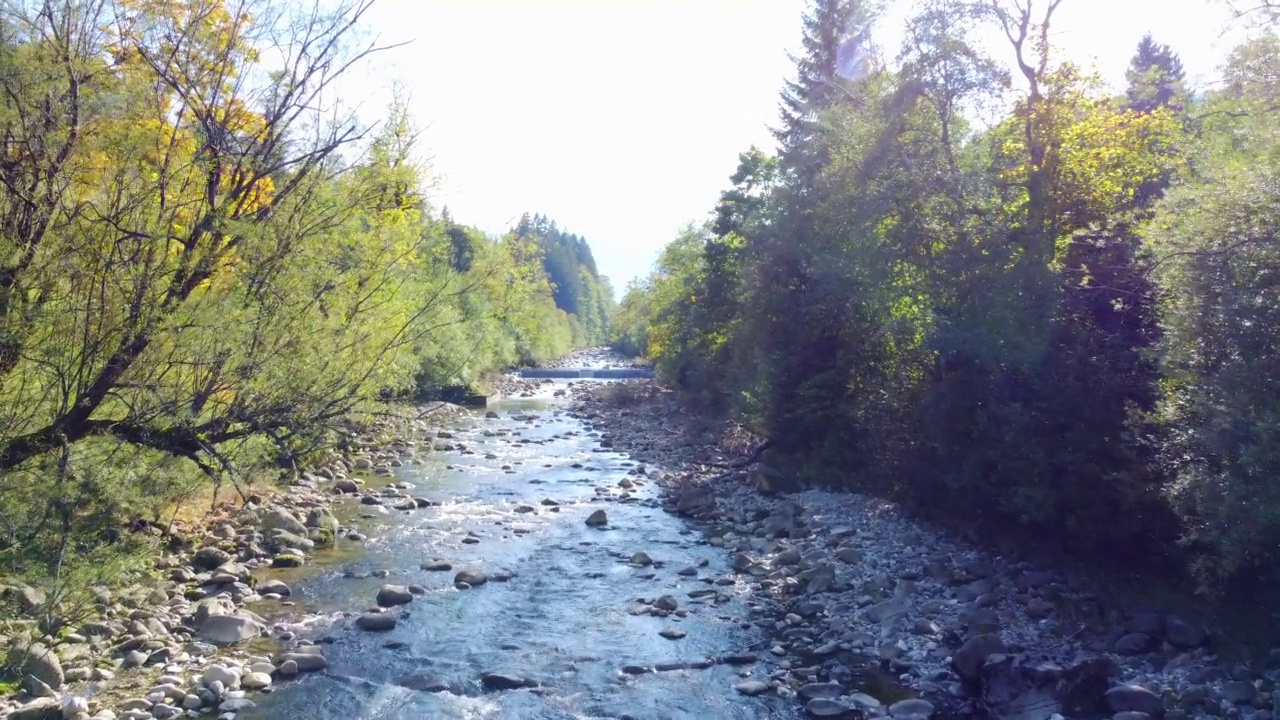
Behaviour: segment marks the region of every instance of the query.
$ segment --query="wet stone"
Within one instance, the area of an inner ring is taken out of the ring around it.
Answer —
[[[772,686],[767,683],[760,681],[753,680],[741,682],[735,685],[736,691],[745,695],[752,696],[762,695],[772,691]]]
[[[359,629],[372,632],[379,632],[390,631],[396,627],[396,621],[395,617],[388,613],[370,613],[359,616],[355,623]]]
[[[808,701],[805,705],[805,711],[810,717],[823,718],[839,718],[843,717],[851,711],[851,708],[839,702],[829,699],[814,699]]]

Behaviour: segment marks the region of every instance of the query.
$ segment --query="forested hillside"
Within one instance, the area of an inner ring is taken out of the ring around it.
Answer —
[[[927,1],[909,21],[903,47],[879,47],[871,4],[860,0],[812,0],[796,77],[783,88],[777,152],[747,149],[707,223],[689,226],[664,252],[651,276],[629,288],[615,323],[614,340],[622,350],[646,353],[689,400],[743,421],[774,443],[765,461],[792,484],[821,483],[901,497],[935,514],[984,518],[993,528],[1019,523],[1069,547],[1192,568],[1205,589],[1276,568],[1280,555],[1280,245],[1280,131],[1280,38],[1262,31],[1225,59],[1224,82],[1201,94],[1189,93],[1177,52],[1149,37],[1135,49],[1124,93],[1116,95],[1089,73],[1060,59],[1052,24],[1057,3]],[[977,30],[993,28],[1008,46],[986,49],[974,41]],[[1012,74],[991,56],[995,50],[1017,58]]]
[[[558,228],[555,222],[539,214],[530,217],[526,212],[512,232],[517,239],[533,242],[542,254],[542,264],[550,283],[556,306],[571,316],[574,344],[579,347],[605,344],[609,338],[610,324],[616,305],[613,289],[607,278],[600,276],[589,245],[584,238]]]
[[[70,563],[82,570],[81,589],[118,559],[138,560],[110,529],[135,516],[158,521],[174,502],[273,468],[290,472],[334,442],[334,428],[373,411],[380,396],[474,380],[491,369],[556,357],[602,333],[606,315],[596,307],[580,322],[559,309],[543,263],[544,239],[514,232],[496,241],[432,209],[410,119],[398,103],[370,128],[336,100],[342,74],[378,52],[357,31],[369,0],[273,7],[215,0],[89,0],[6,3],[0,10],[0,437],[0,574],[64,575]]]

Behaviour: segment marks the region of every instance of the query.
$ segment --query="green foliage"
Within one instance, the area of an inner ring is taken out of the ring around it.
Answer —
[[[732,415],[775,442],[769,462],[795,485],[820,482],[897,495],[933,512],[958,513],[1040,529],[1070,548],[1100,550],[1145,561],[1175,557],[1198,568],[1205,588],[1264,566],[1280,568],[1280,471],[1270,451],[1280,433],[1277,254],[1280,135],[1274,128],[1280,41],[1265,34],[1234,52],[1223,89],[1199,102],[1190,97],[1176,53],[1146,37],[1133,57],[1126,96],[1112,98],[1096,79],[1053,59],[1050,8],[1038,17],[1020,3],[922,3],[911,20],[896,69],[865,63],[856,74],[838,71],[835,49],[861,43],[868,11],[861,3],[812,2],[796,80],[786,86],[780,153],[746,152],[707,225],[685,229],[667,248],[649,277],[630,286],[614,323],[615,344],[653,359],[659,374],[692,400]],[[984,23],[994,23],[1019,56],[1018,87],[968,39]],[[969,127],[964,118],[994,100],[1009,110],[986,131]]]
[[[1187,102],[1188,94],[1185,84],[1185,74],[1179,57],[1169,46],[1157,43],[1148,33],[1142,40],[1126,73],[1128,84],[1126,95],[1130,108],[1142,112],[1149,112],[1161,108],[1169,108],[1180,112]]]
[[[176,507],[268,470],[292,471],[332,441],[338,426],[377,407],[382,398],[440,384],[469,383],[500,367],[550,358],[570,350],[575,336],[603,333],[612,301],[593,269],[590,315],[577,321],[557,308],[535,242],[518,238],[493,239],[431,212],[413,122],[398,99],[372,133],[329,103],[340,74],[373,52],[351,40],[368,0],[340,0],[318,9],[268,7],[266,2],[91,0],[33,9],[28,2],[0,7],[0,128],[8,140],[0,168],[0,495],[0,559],[8,569],[49,590],[63,613],[79,591],[130,571],[116,561],[144,557],[149,527],[166,527]]]
[[[1186,178],[1168,193],[1148,231],[1158,263],[1155,276],[1163,295],[1161,306],[1165,334],[1161,348],[1163,393],[1158,416],[1165,433],[1161,456],[1170,479],[1165,494],[1186,521],[1187,538],[1200,553],[1196,568],[1205,582],[1217,583],[1233,575],[1275,569],[1280,557],[1280,485],[1275,440],[1280,430],[1280,347],[1276,330],[1280,325],[1280,247],[1276,246],[1280,217],[1280,135],[1268,108],[1280,97],[1272,72],[1276,38],[1263,36],[1233,53],[1227,89],[1207,99],[1205,124]]]

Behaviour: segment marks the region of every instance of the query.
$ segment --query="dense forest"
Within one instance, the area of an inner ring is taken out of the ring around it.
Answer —
[[[291,472],[333,443],[335,430],[377,411],[381,399],[449,384],[470,383],[501,367],[550,359],[606,333],[609,295],[581,238],[561,234],[543,220],[494,239],[431,208],[411,117],[398,101],[375,123],[362,122],[338,100],[343,75],[379,51],[357,32],[370,0],[279,5],[247,0],[70,0],[6,3],[0,9],[0,480],[0,575],[54,576],[82,589],[119,566],[147,558],[115,531],[131,518],[160,521],[177,503],[285,464]]]
[[[555,222],[539,214],[531,217],[526,213],[512,231],[516,239],[532,242],[540,250],[544,271],[551,285],[553,298],[557,307],[570,315],[574,345],[580,347],[606,344],[610,336],[610,321],[616,308],[613,288],[607,279],[599,274],[590,246],[584,238],[559,229]]]
[[[1277,20],[1267,3],[1241,20],[1259,27],[1225,59],[1221,84],[1193,94],[1176,51],[1147,36],[1134,51],[1122,95],[1111,91],[1096,76],[1060,58],[1052,25],[1060,0],[1038,2],[933,0],[916,5],[900,48],[879,48],[872,4],[859,0],[811,0],[795,77],[783,87],[777,152],[748,149],[707,222],[687,227],[665,250],[651,275],[629,287],[615,322],[614,341],[621,350],[648,355],[690,402],[737,419],[773,442],[764,461],[792,485],[825,484],[896,497],[935,515],[980,518],[991,528],[1021,525],[1068,548],[1127,558],[1139,566],[1188,568],[1206,591],[1280,567],[1280,182],[1280,38],[1268,29]],[[992,29],[1005,45],[985,48],[973,38]],[[1017,59],[1008,71],[995,53]]]

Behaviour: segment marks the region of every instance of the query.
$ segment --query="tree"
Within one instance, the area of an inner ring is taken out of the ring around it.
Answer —
[[[816,123],[823,112],[849,95],[848,81],[862,77],[872,62],[869,27],[873,14],[866,0],[811,0],[803,21],[802,56],[791,58],[797,67],[797,79],[786,81],[781,99],[780,115],[781,125],[773,132],[781,145],[783,158],[790,159],[793,153],[809,143]]]
[[[1128,86],[1126,92],[1129,108],[1139,112],[1148,112],[1165,107],[1176,114],[1182,114],[1187,98],[1185,75],[1180,58],[1169,46],[1157,43],[1148,33],[1141,41],[1126,73]]]
[[[606,279],[599,275],[589,244],[584,238],[561,230],[556,223],[541,215],[531,216],[525,213],[512,231],[516,237],[531,240],[539,255],[557,307],[569,315],[574,323],[576,343],[584,346],[605,343],[610,338],[609,324],[615,303]]]

